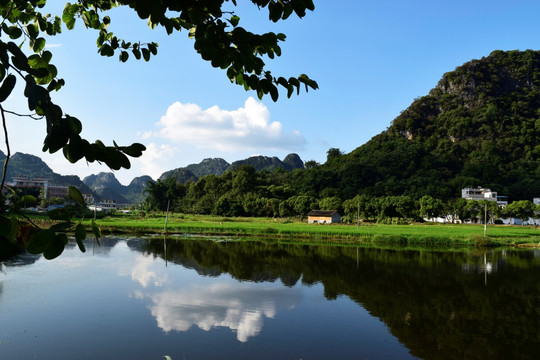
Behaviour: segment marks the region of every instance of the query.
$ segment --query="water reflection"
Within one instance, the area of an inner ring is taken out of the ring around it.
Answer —
[[[407,346],[412,354],[421,358],[452,358],[461,357],[470,359],[535,358],[540,351],[540,258],[532,251],[449,252],[392,250],[297,246],[262,243],[217,243],[196,241],[180,241],[168,244],[168,260],[204,273],[204,269],[217,269],[240,280],[272,282],[279,279],[285,284],[300,281],[305,285],[323,283],[325,297],[331,301],[344,294],[361,305],[373,315],[384,321],[394,335]],[[149,243],[143,250],[160,256],[160,244]]]
[[[151,296],[152,303],[151,310],[152,315],[156,318],[158,326],[166,332],[173,330],[178,331],[187,331],[194,325],[203,330],[208,331],[216,327],[225,327],[237,332],[237,341],[246,342],[249,338],[258,335],[263,325],[263,317],[271,318],[275,316],[278,307],[291,308],[301,299],[299,291],[289,291],[267,286],[254,288],[251,284],[231,282],[229,283],[217,283],[207,287],[195,286],[180,290],[162,292]]]

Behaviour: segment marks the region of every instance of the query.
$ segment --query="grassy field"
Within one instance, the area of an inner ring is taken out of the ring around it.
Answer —
[[[405,245],[450,246],[521,245],[540,246],[540,229],[532,227],[493,225],[487,227],[487,238],[484,238],[484,226],[463,224],[433,224],[429,223],[402,225],[361,224],[360,226],[343,224],[323,225],[309,224],[305,221],[267,218],[230,218],[207,216],[169,214],[166,232],[170,234],[192,234],[242,236],[268,236],[296,242],[330,242],[353,243],[363,242],[380,243],[391,243]],[[133,215],[116,215],[97,220],[103,233],[129,233],[142,234],[165,233],[165,214],[155,213],[144,217]]]

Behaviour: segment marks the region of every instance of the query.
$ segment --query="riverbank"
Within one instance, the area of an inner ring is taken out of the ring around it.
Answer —
[[[412,245],[442,247],[481,246],[528,246],[540,247],[540,229],[532,227],[497,225],[487,225],[487,237],[484,237],[484,226],[479,224],[445,224],[417,223],[409,225],[388,225],[369,223],[364,223],[359,226],[344,224],[320,225],[309,224],[305,221],[286,219],[258,218],[230,218],[210,216],[169,214],[168,220],[163,212],[145,216],[125,214],[104,217],[97,221],[103,234],[135,234],[139,235],[160,234],[192,234],[233,236],[237,237],[256,236],[275,237],[283,240],[304,243],[320,242],[339,243],[384,243],[400,245]]]

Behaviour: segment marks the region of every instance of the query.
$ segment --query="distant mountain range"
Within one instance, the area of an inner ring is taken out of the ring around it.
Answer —
[[[291,171],[295,169],[304,169],[304,163],[298,155],[293,153],[286,156],[283,161],[276,157],[259,156],[253,156],[243,160],[236,161],[230,164],[221,158],[209,158],[205,159],[198,164],[192,164],[185,167],[179,168],[165,172],[158,179],[163,181],[169,178],[175,178],[177,182],[182,183],[189,181],[196,181],[203,176],[208,175],[220,175],[227,171],[231,171],[243,165],[253,166],[258,171],[265,170],[272,171],[278,168],[281,168],[287,171]]]
[[[155,181],[147,175],[134,178],[129,185],[125,186],[120,183],[112,172],[102,172],[96,175],[87,176],[82,181],[77,175],[61,175],[54,172],[42,159],[37,156],[17,152],[10,157],[6,178],[9,183],[16,176],[24,176],[29,178],[44,177],[50,179],[53,184],[66,186],[73,185],[80,189],[84,193],[92,193],[96,199],[108,199],[115,200],[119,203],[137,203],[143,201],[145,196],[144,191],[148,181]],[[271,171],[279,167],[285,170],[301,169],[305,168],[303,162],[297,154],[289,154],[282,161],[276,157],[256,156],[236,161],[230,164],[222,158],[205,159],[198,164],[191,164],[185,167],[168,171],[162,174],[159,179],[163,181],[168,178],[173,177],[179,182],[184,183],[190,180],[195,181],[204,176],[212,174],[219,175],[228,170],[232,170],[244,164],[253,166],[257,171],[266,169]],[[4,162],[6,155],[0,150],[0,162]]]
[[[134,178],[128,186],[124,186],[118,181],[113,173],[107,172],[102,172],[96,175],[91,175],[84,178],[83,183],[89,187],[99,198],[116,200],[119,203],[136,203],[141,202],[144,198],[144,190],[148,181],[154,181],[150,176],[143,176]]]

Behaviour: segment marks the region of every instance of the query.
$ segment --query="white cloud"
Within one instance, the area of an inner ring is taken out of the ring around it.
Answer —
[[[207,148],[228,152],[262,150],[297,150],[303,148],[306,142],[305,138],[298,131],[284,132],[282,124],[276,121],[270,122],[270,113],[265,105],[250,97],[246,101],[244,107],[232,111],[220,109],[217,105],[204,110],[196,104],[175,102],[168,108],[166,113],[156,125],[161,128],[156,135],[177,142],[186,143],[201,148]]]
[[[132,160],[140,165],[141,172],[150,176],[154,179],[157,179],[164,172],[171,169],[170,160],[174,157],[175,149],[168,145],[158,145],[154,143],[151,143],[146,146],[146,150],[141,157]]]

